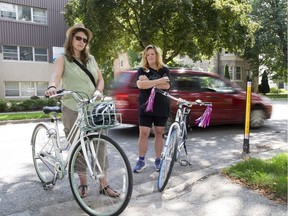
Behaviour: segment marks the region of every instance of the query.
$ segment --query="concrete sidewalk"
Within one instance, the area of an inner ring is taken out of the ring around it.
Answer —
[[[241,161],[241,159],[228,163],[215,166],[178,176],[171,177],[166,189],[160,194],[157,190],[157,173],[150,174],[155,176],[155,180],[138,185],[134,187],[132,197],[130,202],[125,210],[121,215],[128,216],[146,216],[151,215],[164,216],[185,216],[189,215],[200,216],[260,216],[287,216],[287,205],[277,203],[263,196],[258,193],[243,186],[239,185],[220,175],[220,172],[223,168]],[[57,215],[66,216],[86,215],[74,201],[71,201],[45,207],[35,210],[29,210],[15,214],[9,216],[53,216]],[[287,145],[279,148],[256,154],[249,154],[249,157],[268,159],[281,152],[287,152]]]

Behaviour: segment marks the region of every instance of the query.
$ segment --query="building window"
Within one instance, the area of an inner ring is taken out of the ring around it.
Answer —
[[[13,82],[15,81],[12,82],[8,81],[10,82],[5,82],[5,97],[23,97],[25,98],[33,96],[37,96],[41,97],[44,96],[44,93],[48,85],[48,82]]]
[[[6,60],[18,60],[18,53],[17,46],[3,45],[3,59]]]
[[[4,19],[9,19],[23,21],[30,22],[34,22],[43,24],[47,24],[47,11],[46,9],[34,8],[27,6],[16,5],[4,3],[0,3],[0,17]]]
[[[236,68],[235,75],[235,80],[241,80],[241,67],[237,66]]]
[[[33,61],[33,54],[32,47],[20,47],[20,60],[23,61]]]
[[[45,94],[46,89],[47,91],[48,82],[37,82],[36,85],[36,95],[39,96],[44,96]]]
[[[20,96],[19,91],[19,83],[17,82],[5,82],[5,97],[18,97]]]
[[[35,61],[47,62],[48,60],[48,56],[47,49],[43,48],[34,48],[35,54],[34,53],[35,59]]]
[[[20,82],[20,89],[21,89],[20,93],[21,97],[30,97],[35,95],[35,83],[33,82]]]
[[[120,65],[119,64],[120,68],[122,68],[124,67],[124,54],[121,54],[120,57],[119,61]]]
[[[8,45],[3,45],[3,59],[6,60],[13,60],[28,61],[47,62],[48,62],[48,50],[45,48],[38,48],[22,46],[16,47],[18,46]],[[19,56],[18,54],[19,52]]]
[[[235,69],[231,66],[229,66],[229,72],[230,80],[233,80],[234,78],[233,74],[234,70],[232,69]]]
[[[31,21],[31,8],[26,6],[18,6],[18,19],[24,21]]]
[[[1,18],[11,19],[16,20],[16,16],[17,6],[15,5],[4,3],[0,3]]]
[[[39,23],[43,24],[47,24],[47,10],[42,9],[38,9],[34,8],[33,11],[33,21]]]

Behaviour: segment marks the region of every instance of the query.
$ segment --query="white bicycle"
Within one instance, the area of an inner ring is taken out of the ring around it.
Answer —
[[[158,189],[160,192],[163,191],[166,186],[171,175],[174,164],[175,161],[179,160],[180,164],[184,166],[191,165],[188,158],[188,154],[186,146],[187,134],[187,128],[186,121],[187,123],[187,118],[193,105],[205,106],[209,107],[207,112],[211,112],[207,115],[210,115],[212,110],[212,103],[208,102],[202,102],[201,100],[197,100],[193,102],[187,101],[183,99],[174,97],[167,92],[156,88],[156,91],[178,102],[177,105],[177,112],[174,121],[170,127],[164,147],[162,151],[161,162],[158,179]],[[181,152],[184,147],[186,155],[186,159],[181,158]]]
[[[92,216],[101,215],[119,215],[127,206],[131,197],[133,185],[133,177],[131,168],[127,156],[119,145],[114,140],[103,134],[104,129],[115,127],[121,123],[121,115],[116,113],[114,102],[110,101],[95,102],[93,99],[90,100],[82,93],[71,91],[62,90],[52,97],[61,97],[65,95],[72,95],[78,104],[78,117],[67,138],[66,144],[60,139],[57,115],[61,112],[61,107],[43,107],[44,113],[52,113],[52,118],[53,126],[43,123],[38,123],[33,132],[31,142],[33,159],[35,170],[45,189],[52,188],[58,179],[63,179],[66,174],[68,174],[72,192],[79,206],[87,213]],[[121,194],[116,197],[111,197],[103,194],[100,189],[105,187],[100,182],[101,178],[106,178],[109,185]],[[86,177],[89,190],[86,197],[82,198],[78,191],[81,175]]]

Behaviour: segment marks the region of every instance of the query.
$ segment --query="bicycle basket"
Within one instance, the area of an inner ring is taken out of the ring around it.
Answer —
[[[120,113],[116,113],[116,110],[115,105],[113,101],[105,101],[103,102],[97,102],[89,104],[86,108],[85,116],[86,126],[91,129],[109,128],[114,127],[122,123],[121,115]]]

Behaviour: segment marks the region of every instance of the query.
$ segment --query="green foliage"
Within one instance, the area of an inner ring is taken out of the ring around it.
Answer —
[[[0,112],[5,112],[7,109],[7,103],[2,99],[0,99]]]
[[[35,112],[31,113],[31,112],[29,113],[2,113],[0,116],[0,121],[17,120],[32,119],[36,119],[49,118],[49,114],[45,114],[42,112]]]
[[[258,77],[259,65],[265,65],[267,68],[267,72],[271,73],[272,80],[277,81],[287,82],[287,14],[287,0],[252,0],[252,6],[253,10],[251,16],[255,22],[259,23],[259,27],[255,33],[255,44],[251,47],[247,47],[245,51],[245,58],[250,60],[251,68]]]
[[[270,92],[270,87],[268,81],[268,77],[266,71],[264,71],[262,75],[261,83],[258,88],[260,93],[263,93],[265,96],[265,94]]]
[[[13,112],[24,111],[28,111],[43,110],[41,109],[45,106],[53,106],[57,105],[57,101],[54,99],[28,99],[26,100],[0,100],[0,112]]]
[[[130,64],[132,68],[136,68],[139,67],[141,59],[141,53],[137,52],[136,52],[133,50],[128,50],[129,61],[129,65]]]
[[[270,88],[270,93],[278,93],[278,89],[274,87]]]
[[[71,0],[65,7],[64,17],[67,23],[71,25],[77,21],[81,20],[88,28],[92,30],[94,37],[91,42],[91,51],[98,61],[100,65],[108,59],[112,61],[117,54],[122,51],[134,50],[136,52],[142,51],[144,47],[151,43],[161,47],[164,63],[172,62],[174,57],[180,55],[187,55],[194,60],[211,57],[222,48],[226,48],[229,52],[235,52],[239,53],[243,52],[243,47],[249,43],[253,42],[253,33],[256,29],[256,25],[248,15],[251,11],[251,7],[248,0],[241,1],[235,0],[224,1],[196,0],[177,1],[173,0],[147,0],[143,1],[137,0],[118,1],[112,0]]]
[[[245,160],[233,166],[224,169],[223,172],[228,175],[237,178],[241,180],[247,184],[253,187],[259,188],[263,188],[271,192],[275,193],[278,197],[282,198],[287,199],[287,182],[288,178],[287,173],[287,169],[288,153],[281,153],[268,160],[264,160],[253,158]]]

